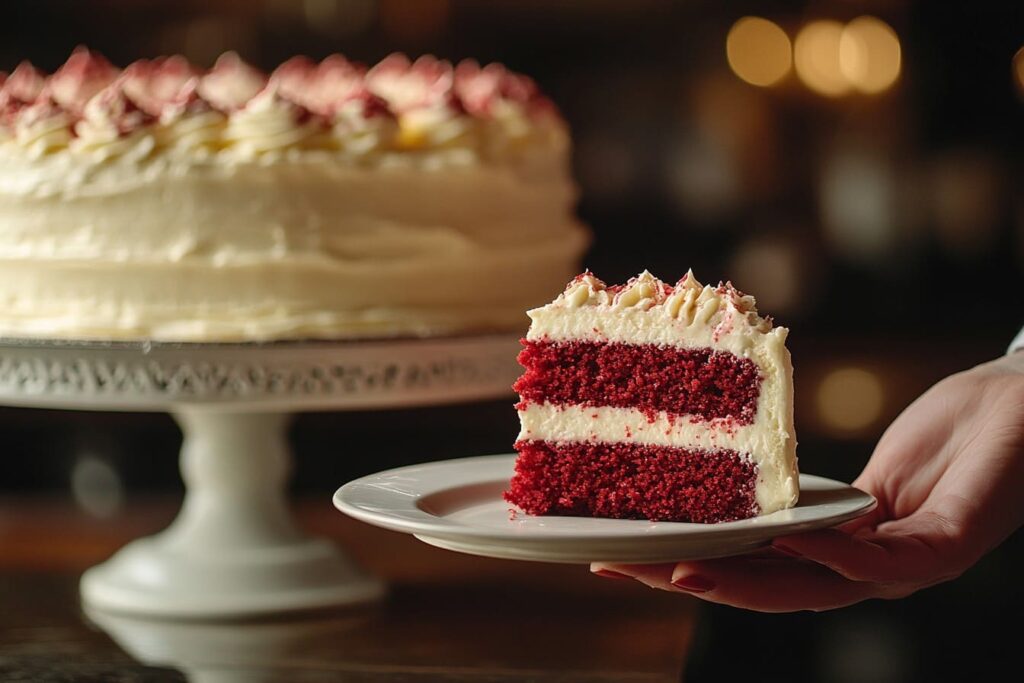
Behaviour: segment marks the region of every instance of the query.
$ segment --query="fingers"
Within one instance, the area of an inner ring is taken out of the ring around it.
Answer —
[[[672,579],[677,563],[647,564],[640,564],[593,562],[591,566],[591,572],[606,578],[625,578],[634,579],[652,588],[674,592],[678,591],[680,587],[672,584]],[[744,559],[783,558],[788,557],[767,545],[744,555]]]
[[[809,560],[822,565],[845,578],[856,581],[871,581],[884,582],[893,580],[891,560],[885,548],[871,541],[872,535],[867,533],[857,536],[834,529],[818,531],[777,538],[773,542],[773,547],[788,555]]]
[[[883,584],[914,583],[931,583],[951,576],[952,568],[963,564],[956,559],[958,551],[948,542],[950,537],[935,524],[931,523],[924,512],[913,517],[881,524],[876,530],[865,528],[854,534],[832,529],[776,538],[772,546],[790,555],[816,562],[853,581],[865,581]]]
[[[712,602],[767,612],[828,609],[847,605],[872,597],[902,597],[918,589],[955,577],[963,568],[960,527],[946,516],[923,510],[909,517],[856,529],[854,533],[832,529],[777,538],[767,552],[739,557],[661,565],[594,563],[591,571],[607,576],[631,577],[655,589],[689,593]]]
[[[789,559],[737,557],[723,559],[681,563],[676,565],[642,565],[594,564],[592,570],[612,571],[633,577],[649,586],[664,590],[688,593],[712,602],[765,612],[784,612],[829,609],[848,605],[877,595],[875,584],[849,580],[816,563]]]
[[[677,590],[671,583],[672,574],[676,565],[671,563],[665,564],[635,564],[613,563],[591,563],[591,572],[602,576],[620,578],[629,578],[634,579],[652,588],[662,590],[673,591]]]

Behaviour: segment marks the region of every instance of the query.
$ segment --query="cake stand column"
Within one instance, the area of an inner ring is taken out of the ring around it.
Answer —
[[[214,412],[185,408],[173,413],[184,434],[180,463],[181,472],[187,491],[180,515],[164,533],[165,544],[185,552],[208,552],[226,553],[249,548],[288,545],[302,539],[289,514],[284,491],[291,467],[291,459],[286,440],[286,430],[292,416],[286,413],[234,413]]]
[[[229,412],[209,408],[186,406],[172,411],[185,433],[180,465],[187,492],[181,512],[169,528],[159,534],[132,542],[104,563],[87,571],[81,581],[82,598],[94,608],[155,616],[225,618],[338,606],[375,599],[383,594],[382,583],[361,573],[342,551],[326,540],[309,538],[298,530],[288,510],[285,493],[291,458],[285,435],[290,415],[284,412]]]

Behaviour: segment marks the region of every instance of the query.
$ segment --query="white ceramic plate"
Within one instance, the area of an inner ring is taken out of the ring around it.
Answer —
[[[615,562],[654,563],[738,555],[766,545],[777,536],[838,525],[871,511],[877,503],[872,496],[841,482],[804,474],[800,475],[801,499],[796,508],[746,520],[715,524],[676,523],[555,516],[536,517],[513,511],[502,498],[513,472],[515,454],[458,459],[404,467],[378,473],[347,483],[336,492],[333,502],[338,509],[355,518],[380,527],[412,534],[428,544],[460,552],[499,558],[564,563]]]

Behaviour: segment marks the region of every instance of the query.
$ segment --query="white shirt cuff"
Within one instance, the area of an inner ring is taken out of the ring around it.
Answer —
[[[1011,354],[1019,350],[1024,350],[1024,328],[1017,334],[1017,335],[1011,343],[1008,349],[1007,354]]]

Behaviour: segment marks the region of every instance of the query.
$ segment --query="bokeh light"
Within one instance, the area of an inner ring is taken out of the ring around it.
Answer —
[[[899,40],[895,32],[888,24],[874,17],[862,16],[848,23],[842,30],[839,42],[839,67],[842,74],[855,89],[866,94],[880,93],[893,85],[899,76],[901,67],[901,49]]]
[[[763,87],[774,85],[789,73],[792,63],[792,50],[790,40],[782,28],[767,19],[749,16],[739,19],[730,29],[726,41],[726,52],[729,65],[735,74],[741,79],[750,84]]]
[[[830,247],[847,260],[878,264],[884,259],[898,257],[895,247],[901,234],[901,188],[899,175],[887,151],[868,140],[854,138],[843,142],[825,154],[821,165],[819,183],[821,221],[826,239]]]
[[[831,371],[822,379],[817,392],[817,405],[819,416],[826,427],[841,432],[854,433],[868,428],[878,420],[884,407],[884,388],[880,377],[872,371],[858,367],[842,367]]]
[[[1022,46],[1015,54],[1012,61],[1012,66],[1016,84],[1021,93],[1024,94],[1024,46]]]
[[[794,42],[794,64],[797,75],[806,86],[817,93],[830,97],[837,97],[847,93],[852,87],[840,66],[840,45],[844,28],[840,22],[831,20],[817,20],[809,23],[800,30]]]
[[[107,460],[90,453],[82,453],[77,457],[71,472],[71,487],[73,496],[80,509],[92,516],[100,518],[108,518],[117,513],[122,507],[124,498],[123,485],[120,474]]]
[[[791,313],[800,308],[803,279],[809,270],[801,265],[801,256],[796,244],[791,241],[763,238],[752,239],[740,245],[730,261],[728,273],[734,273],[734,282],[742,291],[755,293],[759,308],[779,314]]]

